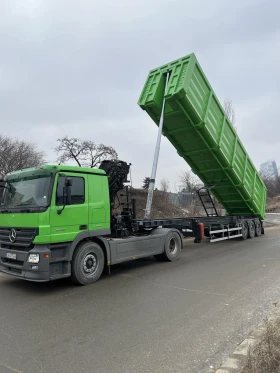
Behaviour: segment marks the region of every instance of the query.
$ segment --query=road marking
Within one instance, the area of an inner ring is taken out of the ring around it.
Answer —
[[[165,287],[171,288],[179,290],[194,292],[206,294],[220,296],[227,296],[227,294],[210,292],[206,291],[199,290],[186,288],[183,288],[170,285],[162,284],[149,280],[144,279],[140,277],[125,274],[122,275],[124,276],[141,280],[160,286]]]
[[[7,365],[0,361],[0,368],[1,366],[3,367],[11,371],[11,372],[18,373],[23,373],[23,372],[15,368],[13,368],[8,365]]]

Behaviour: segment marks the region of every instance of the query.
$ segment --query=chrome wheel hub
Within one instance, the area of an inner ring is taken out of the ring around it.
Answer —
[[[97,261],[96,257],[93,253],[89,253],[84,257],[83,262],[83,271],[86,276],[90,276],[96,271],[97,265]]]

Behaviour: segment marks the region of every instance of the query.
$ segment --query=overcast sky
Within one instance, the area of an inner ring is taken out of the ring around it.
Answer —
[[[157,133],[157,127],[145,112],[138,107],[137,102],[149,70],[163,64],[194,52],[221,103],[226,97],[232,100],[236,114],[236,123],[239,135],[253,161],[258,168],[261,162],[275,158],[280,164],[280,88],[280,2],[276,0],[240,0],[236,1],[218,0],[117,0],[78,0],[0,0],[0,124],[2,133],[37,143],[46,152],[49,163],[57,160],[54,150],[57,138],[65,135],[79,137],[115,147],[121,159],[132,163],[133,180],[134,186],[140,186],[144,176],[150,176]],[[163,137],[158,169],[157,179],[168,178],[172,189],[177,182],[179,173],[189,168],[167,140]]]

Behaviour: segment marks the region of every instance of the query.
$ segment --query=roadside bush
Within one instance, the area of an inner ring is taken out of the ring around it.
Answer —
[[[254,349],[249,352],[248,360],[246,365],[242,373],[280,373],[280,318],[276,322],[272,323],[266,321],[266,332],[261,341]]]

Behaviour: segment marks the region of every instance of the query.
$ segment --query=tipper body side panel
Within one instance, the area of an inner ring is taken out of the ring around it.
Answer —
[[[179,155],[185,159],[195,173],[205,185],[216,185],[211,189],[212,193],[223,206],[229,215],[254,215],[262,219],[264,219],[266,199],[266,188],[237,134],[202,70],[194,54],[187,56],[150,71],[138,102],[141,108],[145,110],[158,126],[159,123],[164,92],[165,80],[167,72],[171,72],[166,95],[166,103],[163,132],[176,149]]]

